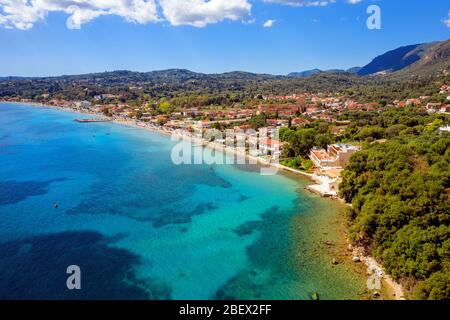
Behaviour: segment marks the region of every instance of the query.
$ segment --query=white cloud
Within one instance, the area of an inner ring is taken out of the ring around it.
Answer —
[[[141,24],[154,23],[167,20],[173,26],[187,25],[197,27],[204,27],[209,24],[217,23],[226,20],[240,20],[245,23],[251,21],[251,1],[262,1],[260,0],[0,0],[0,27],[26,30],[32,28],[36,22],[44,20],[50,12],[63,12],[67,14],[67,27],[71,29],[79,29],[83,25],[101,16],[112,15],[123,17],[126,21]],[[323,7],[336,2],[336,0],[261,0],[267,3],[274,3],[298,7]],[[355,4],[363,0],[344,0],[348,3]],[[450,24],[447,19],[445,24]]]
[[[448,13],[448,19],[447,19],[443,21],[446,26],[449,27],[450,27],[450,10]]]
[[[0,26],[7,28],[16,28],[24,30],[32,28],[37,21],[44,20],[47,15],[52,12],[64,12],[69,15],[66,26],[71,29],[78,29],[84,24],[100,16],[107,15],[114,15],[122,17],[131,22],[145,24],[163,20],[158,13],[158,3],[161,7],[163,16],[173,25],[189,25],[202,28],[208,24],[222,21],[226,19],[237,20],[250,16],[251,4],[246,0],[128,0],[0,0]]]
[[[264,28],[272,28],[276,21],[277,20],[271,19],[270,19],[266,21],[263,25]]]
[[[207,1],[203,0],[159,0],[165,18],[174,26],[184,25],[188,25],[196,27],[203,27],[208,24],[220,22],[226,19],[233,20],[238,20],[249,16],[251,11],[251,4],[246,0],[211,0]]]
[[[66,12],[69,16],[67,22],[68,28],[75,29],[80,28],[82,24],[86,23],[102,15],[115,15],[123,17],[128,21],[143,24],[158,21],[156,5],[154,0],[110,0],[106,1],[102,0],[0,0],[0,25],[7,27],[13,27],[24,30],[32,28],[34,23],[45,18],[49,12]]]
[[[295,7],[312,7],[310,6],[322,7],[326,6],[329,4],[334,3],[337,1],[335,0],[264,0],[264,2],[271,3],[275,3],[287,5]]]

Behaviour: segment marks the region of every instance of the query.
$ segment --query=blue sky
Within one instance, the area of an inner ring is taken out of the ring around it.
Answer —
[[[124,7],[130,0],[109,0],[117,7],[104,7],[103,0],[92,0],[83,8],[63,7],[74,0],[31,0],[41,4],[34,5],[26,0],[0,0],[0,75],[39,76],[85,73],[118,70],[148,71],[172,68],[186,68],[194,71],[210,73],[240,70],[263,73],[283,74],[315,68],[326,69],[351,67],[364,65],[377,55],[403,45],[450,39],[450,2],[441,0],[363,0],[351,5],[348,0],[324,0],[321,7],[310,0],[226,0],[214,0],[212,5],[204,6],[204,0],[132,0],[139,5],[144,4],[148,7]],[[366,27],[367,7],[372,4],[380,6],[382,14],[382,30],[370,30]],[[14,7],[19,2],[28,7]]]

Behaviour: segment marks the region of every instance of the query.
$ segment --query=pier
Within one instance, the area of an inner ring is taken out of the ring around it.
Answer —
[[[75,119],[75,122],[82,123],[92,123],[105,122],[109,122],[112,120],[106,119]]]

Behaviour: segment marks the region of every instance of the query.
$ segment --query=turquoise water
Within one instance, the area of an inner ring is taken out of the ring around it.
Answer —
[[[22,105],[0,103],[0,298],[71,299],[307,299],[318,284],[289,263],[293,245],[290,235],[292,218],[312,210],[317,199],[303,192],[304,183],[282,175],[261,176],[257,168],[242,166],[173,165],[169,155],[174,144],[168,137],[130,127],[110,123],[80,124],[73,121],[78,114]],[[66,290],[66,267],[77,264],[82,269],[82,291]],[[332,289],[323,294],[329,298],[340,298]]]

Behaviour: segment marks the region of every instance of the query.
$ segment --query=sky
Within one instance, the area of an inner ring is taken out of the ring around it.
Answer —
[[[450,1],[444,0],[208,0],[0,0],[0,76],[51,76],[121,70],[148,71],[178,68],[207,73],[219,73],[239,70],[260,73],[283,74],[317,68],[324,70],[331,69],[344,69],[367,64],[377,55],[404,45],[450,39]],[[367,28],[368,6],[377,5],[381,13],[381,29],[371,29]]]

